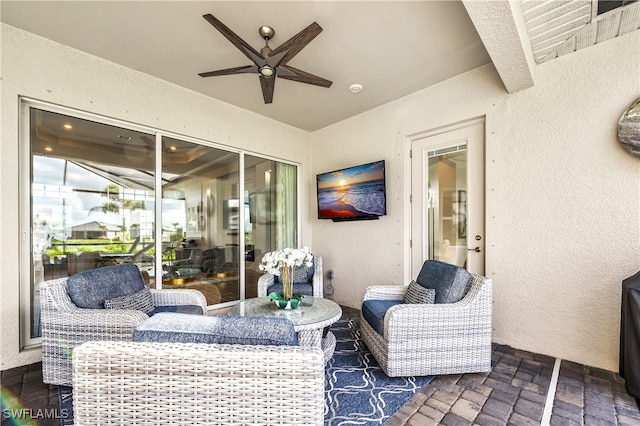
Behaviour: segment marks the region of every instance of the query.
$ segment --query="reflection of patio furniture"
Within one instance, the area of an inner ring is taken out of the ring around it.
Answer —
[[[100,267],[117,265],[123,263],[132,263],[134,258],[134,254],[128,253],[110,253],[99,253],[99,258],[96,262],[96,267]]]
[[[174,315],[163,322],[160,314],[138,328],[134,342],[89,342],[73,351],[75,394],[75,424],[80,426],[104,423],[119,423],[125,415],[127,424],[182,424],[189,423],[226,424],[255,424],[324,425],[324,358],[321,349],[296,346],[291,322],[278,318],[193,317],[193,322],[181,315]]]
[[[200,269],[202,264],[203,255],[202,250],[196,248],[192,248],[186,249],[176,249],[175,253],[176,255],[176,260],[172,264],[177,268],[196,268]],[[188,253],[188,257],[184,255]]]
[[[98,267],[97,263],[100,259],[99,253],[95,252],[82,252],[78,253],[67,253],[67,269],[70,276],[80,272],[92,269]]]
[[[296,294],[318,297],[323,297],[323,281],[322,256],[313,256],[313,265],[309,269],[303,266],[295,268],[302,270],[307,269],[303,279],[296,280],[297,274],[294,267],[294,272],[293,277],[294,281],[293,288],[293,293]],[[282,293],[282,284],[279,277],[268,273],[261,276],[258,281],[258,297],[266,296],[272,292]],[[300,273],[300,278],[304,275]]]
[[[70,353],[74,347],[86,341],[105,340],[114,340],[118,341],[131,340],[135,328],[150,316],[141,310],[129,309],[104,309],[104,300],[123,296],[129,296],[144,289],[144,281],[138,268],[132,263],[102,268],[86,271],[73,276],[49,281],[40,284],[43,379],[44,383],[71,386],[71,366]],[[151,289],[154,311],[179,311],[184,310],[205,314],[207,305],[204,296],[196,290],[155,290]]]
[[[226,246],[224,247],[218,247],[210,249],[204,251],[203,258],[202,270],[210,276],[214,276],[218,274],[238,274],[238,246]]]

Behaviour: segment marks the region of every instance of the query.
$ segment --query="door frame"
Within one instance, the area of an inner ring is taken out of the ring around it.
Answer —
[[[404,258],[403,271],[404,283],[407,284],[413,279],[411,271],[411,242],[412,236],[411,219],[412,209],[411,200],[412,172],[411,168],[412,162],[411,153],[413,142],[422,139],[472,126],[480,123],[484,125],[485,133],[483,136],[483,149],[485,153],[483,157],[483,166],[486,176],[486,116],[483,115],[436,127],[431,129],[410,134],[405,136],[403,163],[404,177],[403,194],[404,206],[403,249],[403,260]],[[486,247],[486,226],[485,228],[485,249]],[[484,209],[486,213],[486,203]],[[482,183],[484,186],[484,179]]]

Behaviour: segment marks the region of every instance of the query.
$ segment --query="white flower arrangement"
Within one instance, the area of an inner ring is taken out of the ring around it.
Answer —
[[[281,250],[269,252],[264,255],[259,266],[260,270],[277,276],[281,276],[281,271],[283,266],[291,267],[304,265],[310,268],[313,264],[313,256],[307,247],[300,249],[286,248]]]

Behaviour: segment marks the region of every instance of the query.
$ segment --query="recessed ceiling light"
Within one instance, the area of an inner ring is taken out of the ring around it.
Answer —
[[[44,149],[46,150],[44,151],[51,152],[54,150],[49,146],[46,146]]]
[[[349,86],[349,91],[353,93],[357,93],[361,91],[363,89],[363,85],[361,84],[357,84],[357,83]]]
[[[118,134],[117,139],[129,141],[132,139],[130,136],[123,135],[119,135]]]
[[[177,150],[176,146],[170,146],[170,151],[175,151]]]
[[[72,129],[73,128],[71,124],[64,124],[63,127],[68,130]]]

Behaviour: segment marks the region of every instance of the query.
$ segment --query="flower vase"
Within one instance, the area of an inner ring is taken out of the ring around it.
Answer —
[[[292,299],[293,293],[293,284],[292,279],[293,275],[292,271],[292,267],[286,264],[282,266],[281,278],[283,291],[282,295],[284,300],[289,301]]]

